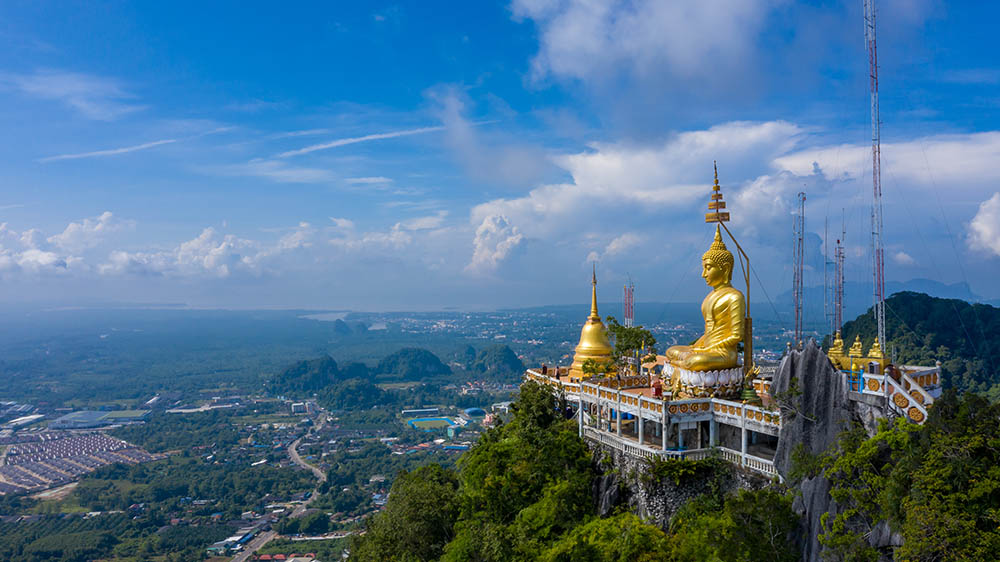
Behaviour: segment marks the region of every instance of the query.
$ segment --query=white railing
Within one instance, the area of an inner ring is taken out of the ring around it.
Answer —
[[[653,458],[657,457],[692,460],[700,460],[710,457],[714,451],[718,451],[723,460],[765,475],[777,475],[773,461],[738,452],[721,446],[714,449],[696,449],[684,451],[666,451],[639,444],[587,426],[584,430],[584,437],[600,444],[608,446],[623,453],[636,458]]]
[[[909,375],[905,373],[901,373],[902,377],[901,377],[904,382],[907,389],[911,391],[915,389],[923,397],[922,404],[928,406],[932,404],[934,400],[932,396],[919,384]]]
[[[923,404],[908,393],[903,387],[890,376],[883,377],[888,384],[893,389],[888,398],[889,402],[900,412],[918,424],[922,424],[927,418],[927,410]]]

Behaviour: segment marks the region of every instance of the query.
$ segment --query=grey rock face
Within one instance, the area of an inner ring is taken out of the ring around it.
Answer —
[[[782,362],[774,378],[771,391],[781,406],[783,421],[775,457],[775,467],[787,482],[797,486],[799,493],[792,507],[802,516],[802,529],[800,540],[802,559],[809,562],[822,560],[818,536],[823,530],[820,520],[824,513],[837,514],[840,508],[830,496],[831,482],[821,475],[794,483],[789,481],[792,453],[800,444],[812,455],[822,454],[837,443],[838,435],[851,427],[852,422],[860,423],[869,435],[874,435],[880,419],[886,417],[886,412],[880,407],[850,400],[846,391],[846,379],[832,364],[813,339],[800,351],[792,351]],[[884,526],[871,534],[870,543],[880,549],[897,544],[901,538]]]
[[[704,493],[711,491],[710,484],[713,476],[684,482],[678,485],[671,481],[655,481],[646,475],[647,465],[644,460],[626,455],[612,448],[588,442],[603,474],[594,481],[594,497],[598,512],[602,517],[610,514],[618,507],[625,508],[649,523],[667,531],[672,517],[685,503]],[[720,480],[723,493],[729,493],[741,489],[760,489],[770,484],[770,480],[760,475],[732,466],[727,469]],[[601,458],[607,458],[611,463],[600,463]]]
[[[787,483],[792,466],[791,453],[801,444],[809,454],[820,455],[836,443],[839,434],[849,428],[853,415],[846,393],[844,377],[833,366],[814,340],[809,340],[802,350],[789,353],[782,362],[773,380],[771,393],[780,404],[783,418],[775,459],[775,467]],[[792,507],[802,516],[802,530],[799,542],[803,560],[811,562],[820,560],[821,547],[817,537],[823,531],[820,519],[823,514],[838,508],[830,497],[831,483],[821,475],[814,478],[808,478],[799,483],[800,493]]]

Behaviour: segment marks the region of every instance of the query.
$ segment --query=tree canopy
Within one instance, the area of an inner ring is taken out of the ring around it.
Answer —
[[[1000,309],[985,304],[972,304],[956,299],[944,299],[913,292],[899,292],[886,299],[886,335],[888,342],[882,344],[883,351],[888,354],[895,348],[898,363],[934,366],[936,360],[942,361],[944,385],[958,390],[983,393],[993,400],[1000,400]],[[859,334],[865,349],[869,348],[876,335],[876,325],[871,309],[866,313],[844,324],[842,333],[845,344],[850,345]]]
[[[894,423],[883,422],[877,434],[869,439],[860,428],[844,433],[837,448],[819,460],[824,472],[833,484],[831,495],[843,509],[835,516],[824,516],[823,523],[826,531],[819,539],[835,556],[845,560],[877,560],[880,554],[864,539],[878,524],[886,522],[903,536],[903,544],[892,553],[896,559],[920,561],[943,560],[1000,560],[1000,406],[974,394],[949,391],[934,404],[924,426],[915,426],[898,417]]]

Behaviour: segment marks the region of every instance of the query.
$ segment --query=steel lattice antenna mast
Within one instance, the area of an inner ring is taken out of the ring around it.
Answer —
[[[842,234],[841,238],[837,240],[835,251],[835,266],[834,281],[835,285],[834,298],[834,333],[838,332],[842,329],[843,321],[843,307],[844,287],[845,273],[844,275],[845,257],[845,250],[844,245],[846,237],[846,223],[842,223]]]
[[[872,226],[872,236],[871,245],[873,264],[873,309],[877,326],[877,334],[880,344],[886,346],[885,331],[885,315],[884,248],[882,237],[883,215],[882,210],[880,172],[880,131],[876,29],[876,13],[875,0],[864,0],[865,35],[869,64],[872,138],[873,197],[871,218]]]
[[[829,235],[829,218],[827,215],[824,222],[824,317],[831,335],[835,333],[837,329],[835,322],[835,299],[834,294],[835,281],[830,275],[833,273],[834,259],[830,252]]]
[[[793,252],[794,271],[793,276],[793,289],[795,324],[793,347],[797,347],[803,340],[803,320],[802,320],[804,293],[803,275],[804,271],[804,230],[805,226],[804,207],[806,196],[804,192],[798,192],[799,210],[794,220],[794,228],[795,244]]]
[[[625,327],[633,327],[634,323],[634,284],[630,278],[624,287],[623,310],[623,321]]]

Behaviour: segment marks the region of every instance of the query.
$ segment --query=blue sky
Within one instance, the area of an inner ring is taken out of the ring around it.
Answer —
[[[585,301],[591,260],[612,301],[627,273],[636,281],[640,300],[697,300],[703,292],[697,262],[712,233],[701,220],[716,159],[734,230],[748,248],[765,291],[773,296],[790,288],[792,212],[797,191],[806,191],[812,284],[820,282],[825,217],[837,233],[845,216],[850,281],[868,280],[869,117],[861,2],[517,0],[510,3],[321,3],[282,7],[266,3],[78,3],[5,2],[0,7],[0,270],[4,300],[75,304],[139,302],[229,307],[330,307],[392,309],[529,305]],[[946,283],[967,282],[984,298],[1000,298],[1000,78],[1000,57],[993,30],[999,9],[990,4],[897,0],[879,2],[887,277],[895,281],[926,277]]]

